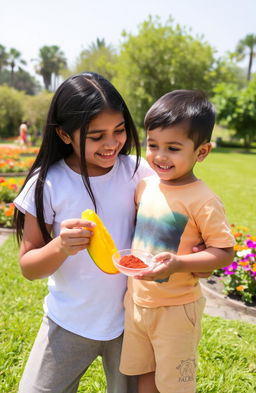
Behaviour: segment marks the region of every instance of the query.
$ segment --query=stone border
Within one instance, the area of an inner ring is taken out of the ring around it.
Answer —
[[[208,296],[213,299],[218,299],[218,302],[220,302],[227,306],[232,308],[238,311],[251,316],[256,317],[256,308],[247,306],[244,304],[242,304],[238,301],[231,299],[224,295],[220,294],[216,291],[209,288],[204,284],[203,280],[200,280],[200,284],[205,295]]]
[[[0,227],[0,234],[5,235],[9,236],[7,235],[11,234],[15,232],[15,229],[11,228],[8,228]]]
[[[28,172],[9,172],[5,173],[0,173],[0,177],[5,178],[5,177],[7,178],[12,177],[10,178],[15,177],[23,177],[27,176]]]

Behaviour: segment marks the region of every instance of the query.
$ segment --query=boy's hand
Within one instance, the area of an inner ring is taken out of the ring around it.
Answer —
[[[168,280],[170,275],[176,271],[177,271],[178,261],[177,263],[176,255],[171,253],[166,252],[162,252],[154,257],[153,262],[154,260],[155,264],[152,268],[152,269],[144,273],[134,276],[134,278],[142,280],[151,281],[159,281],[159,282]]]
[[[212,275],[212,271],[208,271],[210,272],[195,272],[191,273],[196,277],[203,278],[207,278]],[[193,253],[196,253],[202,251],[206,249],[205,243],[202,242],[192,248]]]
[[[94,227],[95,223],[86,220],[78,219],[66,219],[61,224],[60,236],[61,250],[67,255],[75,255],[80,251],[86,249],[89,245],[91,236],[93,235],[93,232],[89,229]]]

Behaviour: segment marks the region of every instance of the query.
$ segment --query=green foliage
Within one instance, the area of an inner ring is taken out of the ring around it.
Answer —
[[[23,107],[24,118],[28,120],[30,125],[29,132],[32,132],[32,136],[41,133],[45,122],[50,104],[53,94],[47,91],[43,91],[35,96],[24,96]]]
[[[250,147],[251,143],[256,137],[256,77],[248,83],[247,87],[241,90],[235,85],[222,83],[216,86],[214,90],[215,94],[213,100],[217,108],[217,120],[223,125],[231,129],[235,129],[237,137],[243,138],[245,147]]]
[[[74,72],[78,73],[86,71],[91,71],[99,73],[107,79],[110,80],[114,77],[114,65],[116,61],[116,55],[114,50],[111,45],[106,45],[105,40],[96,39],[96,43],[91,44],[88,49],[83,50],[80,54],[76,64]]]
[[[124,33],[125,41],[121,47],[121,51],[115,67],[116,73],[113,82],[121,92],[125,98],[138,126],[142,127],[144,117],[151,104],[162,95],[171,90],[180,89],[200,89],[210,93],[218,78],[230,78],[235,72],[231,71],[231,66],[226,66],[225,60],[219,61],[215,60],[214,56],[215,52],[213,48],[199,37],[195,38],[188,33],[185,28],[178,26],[174,26],[171,19],[168,19],[166,23],[162,24],[159,19],[150,17],[149,19],[140,25],[138,35]]]
[[[19,126],[23,116],[22,103],[24,97],[24,93],[16,90],[5,85],[0,86],[0,137],[4,138],[5,137],[10,137],[18,134]]]
[[[17,393],[17,387],[43,315],[42,306],[43,298],[47,292],[46,280],[28,281],[22,277],[17,263],[18,253],[17,247],[12,237],[0,248],[1,279],[0,292],[2,301],[0,305],[0,329],[1,333],[0,350],[1,354],[0,361],[0,392]],[[204,315],[203,322],[203,334],[199,348],[199,364],[197,376],[197,393],[254,393],[256,388],[256,364],[255,360],[256,346],[255,342],[256,326],[242,322],[225,320]],[[100,359],[99,357],[91,366],[83,377],[78,391],[82,393],[96,393],[105,391],[105,379]]]
[[[0,74],[0,85],[5,84],[9,85],[18,90],[26,92],[28,94],[34,95],[40,88],[39,82],[36,81],[34,77],[33,77],[27,72],[21,69],[17,70],[11,77],[11,73],[9,70],[5,69]]]
[[[8,65],[8,52],[6,51],[6,47],[1,44],[0,45],[0,73],[4,67]]]

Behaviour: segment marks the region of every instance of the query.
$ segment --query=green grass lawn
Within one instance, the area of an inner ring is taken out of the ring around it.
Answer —
[[[23,278],[20,273],[17,260],[18,252],[17,248],[11,236],[0,249],[1,278],[0,291],[2,300],[0,304],[0,330],[1,334],[0,347],[0,393],[16,393],[21,374],[42,318],[42,306],[43,298],[47,291],[45,279],[31,282]],[[198,393],[256,393],[256,344],[255,340],[256,334],[256,326],[242,322],[225,320],[204,315],[203,326],[203,337],[201,341],[199,350]],[[97,359],[89,369],[80,383],[79,393],[105,393],[105,380],[101,365],[100,359]]]
[[[195,167],[195,174],[200,178],[205,181],[216,194],[220,196],[225,206],[226,212],[229,222],[238,225],[248,226],[252,234],[256,234],[256,183],[256,153],[250,153],[234,152],[230,149],[223,149],[211,152],[209,156],[201,163],[197,163]]]

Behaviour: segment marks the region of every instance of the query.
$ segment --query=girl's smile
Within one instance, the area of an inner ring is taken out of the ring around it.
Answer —
[[[124,118],[122,112],[104,111],[97,116],[90,122],[86,137],[86,142],[85,153],[88,175],[91,176],[98,176],[103,175],[110,171],[116,160],[126,141],[127,137]],[[71,142],[73,149],[73,154],[66,159],[67,164],[76,172],[80,173],[80,130],[78,130],[73,133]]]

